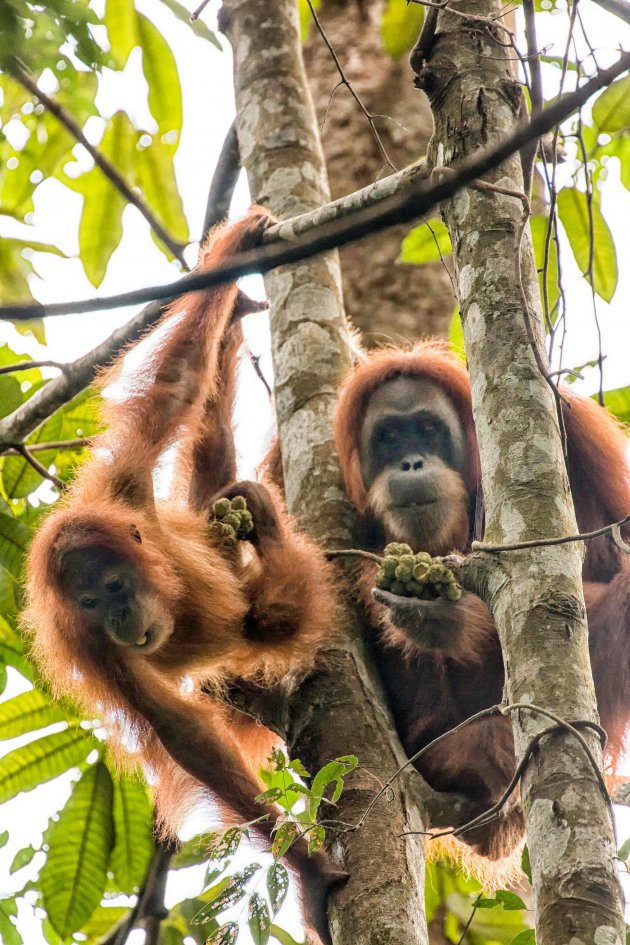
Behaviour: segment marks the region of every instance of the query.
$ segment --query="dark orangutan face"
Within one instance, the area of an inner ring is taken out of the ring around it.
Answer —
[[[466,439],[454,405],[438,385],[427,379],[416,377],[399,377],[381,385],[369,400],[360,439],[361,470],[371,512],[383,523],[388,540],[406,541],[416,550],[426,550],[435,554],[447,553],[462,543],[467,532],[467,492],[464,479],[467,459]]]
[[[102,548],[71,550],[65,555],[62,582],[63,588],[80,612],[84,623],[94,634],[103,633],[117,645],[137,648],[146,654],[158,649],[173,631],[172,616],[155,590],[151,589],[138,571],[137,567],[117,554]]]

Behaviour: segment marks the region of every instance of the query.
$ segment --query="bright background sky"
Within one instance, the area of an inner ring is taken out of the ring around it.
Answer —
[[[176,54],[184,96],[184,129],[175,161],[178,180],[192,235],[201,233],[208,189],[216,161],[234,112],[229,48],[225,40],[223,53],[195,36],[187,26],[176,20],[158,0],[139,0],[138,7],[160,27]],[[35,238],[55,242],[73,259],[37,254],[36,263],[40,278],[33,281],[33,292],[42,303],[97,295],[85,275],[78,257],[78,224],[82,197],[49,180],[37,190],[32,224],[38,229]],[[602,209],[616,239],[620,275],[618,289],[611,305],[597,301],[605,355],[604,386],[606,390],[630,384],[628,302],[630,295],[627,228],[630,217],[630,195],[618,182],[618,167],[611,161],[609,183],[603,192]],[[134,207],[126,207],[123,240],[113,256],[98,294],[105,295],[174,280],[179,270],[165,260],[150,238],[148,225]],[[0,894],[9,894],[24,883],[26,869],[9,878],[7,869],[17,849],[30,843],[38,845],[52,809],[65,803],[71,778],[67,776],[19,797],[1,808],[2,823],[12,826],[12,841],[0,854]],[[132,316],[134,309],[119,309],[101,313],[48,319],[46,329],[48,344],[44,357],[69,362],[93,347]],[[250,475],[268,440],[273,426],[266,392],[246,360],[243,366],[237,432],[243,475]],[[597,356],[597,344],[590,290],[576,268],[565,240],[562,260],[569,313],[569,332],[564,365],[577,365]],[[150,132],[154,126],[146,105],[146,88],[138,56],[133,53],[123,76],[110,73],[103,78],[97,104],[107,117],[122,108]],[[580,7],[601,67],[615,60],[619,46],[630,48],[630,29],[586,0]],[[568,13],[560,8],[557,13],[537,17],[539,45],[552,54],[563,55]],[[252,354],[262,355],[260,366],[267,380],[272,381],[266,316],[254,316],[245,320],[246,337]],[[0,323],[0,343],[7,340],[15,350],[43,355],[35,342],[18,334],[10,325]],[[29,945],[40,945],[43,939],[23,908],[19,922]],[[242,177],[233,204],[234,215],[243,214],[250,200]],[[192,893],[191,881],[181,877],[169,891],[169,900]],[[584,393],[593,393],[600,383],[596,371],[586,370],[584,382],[576,384]],[[550,66],[543,67],[547,98],[556,91],[558,71]],[[89,138],[98,145],[104,122],[93,117],[85,130]],[[249,277],[243,287],[253,296],[262,297],[261,279]],[[210,27],[215,29],[218,0],[214,0],[202,15]],[[572,168],[570,161],[558,169],[558,186],[569,180]],[[7,696],[21,691],[17,676],[12,670]],[[10,222],[3,232],[20,234],[20,225]],[[18,746],[17,740],[0,745],[2,752]],[[630,832],[630,819],[619,827],[622,836]],[[189,263],[195,263],[195,247],[189,248]],[[567,144],[569,157],[575,152],[572,143]],[[143,941],[140,932],[129,941]],[[195,0],[183,0],[193,10]],[[283,911],[280,923],[289,926]],[[342,60],[347,51],[339,49]],[[366,122],[365,135],[371,134]]]

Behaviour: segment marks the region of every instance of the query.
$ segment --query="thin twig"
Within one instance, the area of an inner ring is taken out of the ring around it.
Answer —
[[[110,161],[95,147],[88,141],[81,128],[72,116],[58,103],[41,90],[33,79],[23,69],[15,69],[12,74],[13,78],[40,101],[40,102],[86,150],[103,173],[124,198],[131,204],[136,207],[162,242],[177,259],[185,270],[190,270],[183,254],[183,245],[173,239],[146,204],[131,188]]]
[[[58,369],[62,371],[66,368],[67,364],[52,360],[31,360],[29,361],[23,361],[0,367],[0,375],[15,373],[25,371],[31,369],[37,369],[43,367],[50,367]]]
[[[324,552],[326,558],[331,560],[340,557],[359,557],[381,564],[383,560],[383,557],[368,551],[357,549],[336,549],[332,550],[328,550]]]
[[[86,438],[76,438],[70,440],[45,442],[28,444],[24,443],[9,447],[0,449],[0,454],[5,455],[23,455],[20,447],[27,449],[29,453],[49,451],[58,451],[66,449],[71,450],[77,449],[88,445],[90,441]]]
[[[329,51],[340,77],[340,81],[333,91],[333,95],[339,85],[346,86],[350,93],[368,121],[374,138],[387,166],[396,172],[396,167],[389,157],[375,124],[375,118],[384,116],[373,115],[366,107],[351,83],[347,78],[336,53],[321,23],[311,0],[307,0],[310,12],[316,27]]]
[[[64,491],[66,487],[65,483],[59,478],[53,474],[29,452],[28,447],[19,445],[15,447],[16,452],[22,456],[27,463],[43,477],[55,485],[60,491]]]
[[[461,935],[458,941],[457,945],[462,945],[474,918],[477,910],[477,906],[474,902],[471,913],[468,919]]]
[[[608,534],[613,534],[613,530],[621,528],[630,521],[630,514],[620,521],[591,532],[555,538],[531,540],[509,545],[494,545],[476,541],[471,544],[472,551],[477,551],[493,553],[522,550],[530,548],[552,546],[573,542],[590,540]]]

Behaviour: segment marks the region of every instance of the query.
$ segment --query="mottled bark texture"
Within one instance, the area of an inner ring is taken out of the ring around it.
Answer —
[[[577,532],[551,390],[539,371],[526,335],[524,307],[513,263],[523,204],[516,198],[467,187],[442,208],[453,244],[480,452],[486,508],[486,541],[508,543]],[[622,898],[614,861],[615,847],[609,811],[584,751],[570,734],[556,734],[546,739],[528,764],[522,787],[536,904],[536,940],[539,945],[611,945],[624,941]],[[486,598],[496,619],[505,655],[508,701],[535,703],[566,719],[597,719],[589,657],[585,613],[581,584],[581,549],[578,543],[486,557],[482,567],[464,569],[464,580]],[[520,92],[510,70],[505,35],[483,22],[441,14],[430,62],[420,77],[433,105],[436,128],[429,155],[435,166],[449,165],[513,131]],[[522,284],[539,349],[543,352],[541,306],[528,232],[522,244]],[[517,753],[521,757],[531,737],[550,722],[527,710],[513,715]],[[503,188],[522,191],[522,175],[517,156],[485,178]],[[501,10],[496,0],[462,0],[457,10],[494,18]],[[597,736],[586,735],[597,759],[602,760]]]
[[[341,255],[345,308],[350,321],[364,333],[367,346],[431,335],[446,337],[455,305],[451,283],[441,261],[420,266],[396,265],[402,239],[413,226],[405,223],[343,249]],[[379,118],[376,125],[391,161],[400,169],[424,156],[432,128],[432,117],[425,98],[413,87],[413,77],[406,54],[394,60],[385,53],[380,29],[385,0],[323,0],[318,16],[340,60],[346,76],[370,113],[392,117]],[[370,184],[393,169],[383,167],[384,161],[368,122],[347,88],[338,88],[328,108],[331,94],[339,80],[338,71],[318,31],[312,26],[305,47],[304,58],[320,127],[326,117],[322,139],[333,199]]]
[[[315,538],[338,547],[349,542],[350,511],[343,490],[332,440],[332,417],[338,383],[351,364],[336,251],[301,264],[276,270],[265,278],[270,303],[277,413],[289,510]],[[284,217],[314,209],[330,199],[316,121],[302,65],[295,0],[230,0],[224,3],[221,24],[233,47],[239,147],[253,197]],[[322,668],[290,698],[288,749],[313,771],[336,756],[354,752],[362,764],[334,810],[334,818],[347,824],[356,823],[380,784],[391,775],[403,757],[374,675],[365,662],[358,621],[348,606],[339,605],[339,641]],[[348,883],[332,895],[329,911],[334,945],[392,945],[427,942],[423,905],[423,848],[417,837],[400,837],[404,831],[420,829],[420,816],[411,793],[417,778],[414,772],[397,782],[394,795],[381,802],[361,832],[329,832],[329,849],[334,859],[351,873]]]

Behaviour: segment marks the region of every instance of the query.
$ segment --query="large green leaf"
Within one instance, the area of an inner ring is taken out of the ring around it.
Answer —
[[[12,738],[47,726],[57,722],[64,721],[66,715],[59,705],[54,703],[38,690],[34,689],[18,695],[0,704],[0,739]]]
[[[147,203],[152,207],[157,207],[157,215],[167,231],[173,238],[181,243],[187,243],[189,239],[189,230],[175,176],[171,151],[156,138],[151,145],[137,153],[135,169],[139,183]]]
[[[590,245],[587,195],[574,187],[565,187],[558,193],[557,202],[559,217],[566,232],[577,263],[581,271],[590,281],[589,264]],[[612,235],[595,197],[592,202],[593,232],[593,245],[592,276],[594,289],[605,301],[610,302],[616,290],[618,277],[616,251]]]
[[[159,136],[169,135],[168,145],[176,146],[181,132],[183,112],[181,86],[176,61],[169,45],[162,34],[146,16],[138,13],[138,33],[142,47],[142,61],[143,71],[149,87],[148,96],[149,108],[158,126]]]
[[[153,851],[152,830],[152,806],[145,786],[139,778],[122,776],[114,783],[114,802],[113,806],[115,830],[115,842],[111,859],[111,867],[116,888],[122,892],[132,894],[142,883]]]
[[[58,820],[51,825],[47,835],[49,842],[48,856],[40,874],[42,897],[50,922],[59,935],[65,938],[82,927],[100,903],[107,882],[107,869],[114,838],[112,803],[112,780],[105,763],[98,762],[85,772],[76,785]]]
[[[134,0],[107,0],[105,10],[105,22],[112,52],[121,68],[125,64],[132,49],[139,44],[137,17]]]
[[[87,276],[96,288],[101,284],[112,254],[119,244],[122,237],[122,214],[127,202],[98,167],[94,168],[79,179],[79,187],[84,196],[84,203],[79,230],[79,244],[81,259]],[[135,173],[134,166],[138,136],[126,113],[119,111],[111,118],[99,149],[129,184],[133,183]]]
[[[610,84],[598,97],[593,104],[592,117],[599,133],[611,134],[625,130],[630,131],[630,76],[626,76]]]
[[[630,424],[630,386],[619,388],[605,392],[604,396],[607,409],[617,417],[622,423]]]
[[[89,919],[81,928],[81,932],[87,936],[88,943],[97,943],[107,935],[105,934],[111,931],[116,923],[120,922],[123,918],[129,914],[129,909],[124,906],[109,906],[99,905],[92,913]],[[162,936],[160,933],[160,945],[162,945]]]
[[[399,261],[418,265],[438,260],[451,254],[452,250],[449,234],[447,229],[443,222],[437,219],[433,219],[412,229],[402,241]]]
[[[4,609],[4,602],[2,598],[2,590],[0,589],[0,632],[0,664],[15,667],[27,680],[32,678],[32,668],[25,654],[25,646],[21,638],[11,625],[8,619],[9,608]],[[0,573],[7,575],[7,580],[12,580],[4,570],[0,568]]]
[[[381,24],[381,35],[385,51],[390,57],[397,59],[412,49],[419,35],[424,17],[424,9],[420,4],[410,3],[405,0],[387,0]]]
[[[88,389],[81,392],[63,408],[59,412],[62,418],[62,424],[60,434],[60,438],[65,440],[83,437],[92,437],[103,427],[99,421],[100,399],[95,393],[93,389]]]
[[[23,556],[29,541],[30,536],[29,531],[20,521],[8,514],[0,513],[0,564],[11,574],[16,578],[20,576],[21,572]]]
[[[33,741],[9,753],[0,759],[0,803],[4,803],[23,791],[31,790],[40,784],[49,781],[70,769],[85,762],[91,751],[99,748],[100,744],[91,732],[78,727],[70,727],[64,731],[48,735]]]
[[[307,0],[298,0],[298,11],[300,30],[300,34],[303,42],[307,39],[313,24],[313,18]],[[312,0],[312,5],[315,12],[319,11],[321,4],[321,0]]]
[[[11,413],[20,406],[23,400],[21,388],[19,383],[16,378],[8,375],[0,375],[0,417],[4,417]]]

